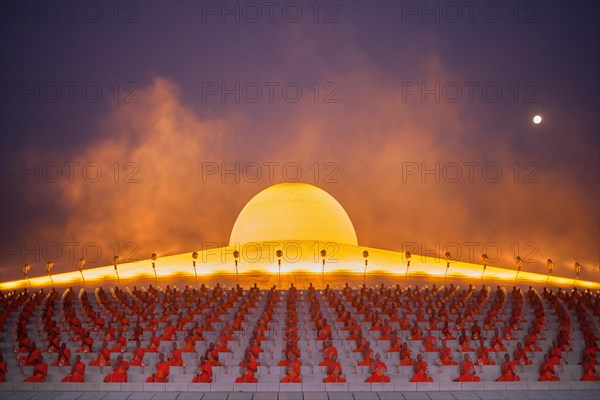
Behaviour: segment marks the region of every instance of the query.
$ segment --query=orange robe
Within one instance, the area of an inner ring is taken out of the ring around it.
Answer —
[[[388,369],[385,363],[381,361],[375,361],[371,367],[372,373],[366,380],[366,382],[374,383],[378,383],[385,382],[385,383],[390,382],[390,378],[383,373]]]
[[[432,378],[427,376],[426,371],[427,367],[428,369],[428,364],[424,361],[420,361],[422,362],[416,362],[414,366],[414,373],[410,380],[410,382],[433,382]]]
[[[515,363],[511,361],[507,361],[502,364],[501,370],[502,374],[496,381],[501,382],[503,382],[520,381],[520,377],[516,375],[515,370]]]
[[[538,381],[559,381],[560,379],[559,377],[554,374],[554,367],[551,362],[547,361],[548,362],[543,362],[540,367],[540,375]]]
[[[114,368],[114,372],[112,374],[108,374],[104,379],[104,382],[113,382],[122,383],[127,382],[127,371],[129,367],[128,366],[125,362],[121,362],[121,363],[116,364]]]
[[[476,376],[474,372],[475,370],[473,362],[469,361],[464,361],[461,366],[460,374],[456,381],[459,382],[479,382],[481,377]]]
[[[84,382],[85,373],[86,367],[84,363],[80,362],[76,364],[75,364],[72,370],[71,375],[67,376],[62,379],[62,382]]]
[[[25,379],[24,382],[44,382],[48,372],[48,365],[43,362],[41,362],[36,365],[34,369],[33,374],[31,377]]]

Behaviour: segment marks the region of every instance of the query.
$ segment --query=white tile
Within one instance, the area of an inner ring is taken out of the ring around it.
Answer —
[[[121,383],[121,390],[125,392],[139,392],[143,391],[143,383],[141,382],[129,382],[125,383]],[[131,400],[131,396],[127,398]],[[146,396],[147,400],[148,396]]]
[[[349,383],[348,386],[348,391],[351,392],[370,392],[379,385],[378,383],[374,384],[362,382],[358,383]],[[353,397],[356,399],[356,396]]]
[[[125,400],[132,394],[128,392],[124,392],[116,391],[115,392],[111,392],[106,395],[103,399],[104,400]],[[112,383],[109,385],[118,385],[119,389],[117,390],[120,390],[120,383]],[[109,384],[104,384],[107,385]]]
[[[83,394],[80,392],[75,391],[77,387],[77,383],[61,383],[60,388],[65,391],[59,394],[55,399],[56,400],[73,400],[78,399]],[[73,388],[74,389],[71,389],[71,384]]]
[[[188,391],[191,392],[206,392],[204,393],[210,392],[210,383],[190,383],[188,386]]]
[[[417,382],[417,391],[439,391],[440,389],[440,383],[438,382]]]
[[[279,382],[259,382],[257,385],[257,391],[260,392],[279,392]]]
[[[287,392],[283,393],[279,393],[279,400],[302,400],[302,393],[296,392]]]
[[[304,397],[303,395],[304,400],[328,400],[328,394],[324,391],[325,389],[325,384],[323,384],[323,391],[321,392],[310,392],[304,391]],[[255,397],[253,400],[257,400]]]
[[[152,400],[176,400],[178,397],[178,393],[173,393],[173,391],[168,392],[166,391],[164,392],[160,392],[155,394],[152,398]],[[169,386],[174,385],[182,385],[180,384],[173,384],[167,383],[165,386],[165,391]],[[183,384],[184,386],[187,384]]]
[[[356,390],[352,388],[352,385],[350,385],[349,390],[354,393],[352,393],[354,397],[354,400],[379,400],[379,397],[376,392],[369,392],[363,391],[359,392],[355,391]]]
[[[143,390],[149,392],[164,392],[165,390],[165,384],[163,383],[143,383]]]
[[[219,382],[215,383],[211,383],[210,388],[211,388],[211,392],[232,392],[233,390],[233,381],[232,383],[222,382]]]
[[[177,400],[201,400],[203,396],[203,394],[199,393],[191,393],[187,392],[189,393],[181,393],[178,398]]]
[[[336,392],[334,393],[330,393],[329,395],[329,399],[332,400],[353,400],[353,396],[352,393],[346,392]]]
[[[279,387],[280,392],[302,392],[302,384],[300,383],[286,383],[284,384],[280,384]],[[280,393],[280,399],[281,397],[281,393]]]
[[[333,400],[332,395],[334,395],[338,392],[348,392],[348,383],[326,383],[325,386],[326,386],[326,390],[329,394],[329,398]]]
[[[401,382],[403,383],[395,383],[394,386],[395,386],[395,390],[401,392],[405,392],[416,391],[417,389],[417,384],[415,383],[407,383]]]
[[[253,394],[253,400],[278,400],[278,393],[276,392],[257,392]],[[326,400],[328,399],[323,399]]]

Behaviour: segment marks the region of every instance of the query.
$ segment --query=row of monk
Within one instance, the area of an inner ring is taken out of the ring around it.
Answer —
[[[479,341],[476,364],[487,365],[493,363],[488,354],[494,351],[506,351],[505,343],[516,340],[528,308],[534,318],[524,342],[517,342],[512,359],[508,353],[504,356],[499,380],[517,380],[516,366],[531,364],[530,352],[542,351],[539,345],[544,340],[542,329],[546,329],[546,307],[553,313],[558,323],[555,339],[540,365],[540,380],[558,380],[554,367],[564,362],[563,352],[571,352],[573,340],[570,328],[570,313],[563,303],[573,306],[584,342],[582,380],[595,380],[597,337],[591,322],[586,316],[587,304],[594,305],[597,300],[590,292],[578,293],[544,291],[543,297],[531,288],[526,297],[515,287],[507,300],[506,291],[498,289],[493,297],[485,287],[477,293],[473,288],[461,291],[457,288],[407,289],[405,294],[380,288],[373,296],[373,289],[363,288],[357,292],[347,287],[341,292],[326,290],[318,294],[311,285],[301,297],[292,285],[283,297],[275,288],[262,293],[256,286],[246,292],[239,287],[227,292],[217,285],[211,292],[207,289],[179,291],[168,287],[165,291],[155,289],[126,291],[117,288],[111,289],[112,299],[101,289],[97,291],[95,304],[89,300],[86,292],[80,292],[78,305],[74,305],[75,296],[72,290],[65,290],[58,308],[58,293],[13,293],[13,314],[18,311],[16,320],[17,358],[21,364],[35,366],[30,382],[45,378],[42,353],[29,338],[27,328],[35,310],[43,328],[48,349],[57,352],[57,365],[71,365],[70,349],[59,341],[65,331],[71,333],[73,341],[81,344],[80,353],[89,353],[93,348],[93,340],[81,321],[93,322],[98,331],[104,331],[106,336],[97,358],[89,365],[110,365],[112,352],[121,353],[127,346],[126,333],[137,343],[131,362],[119,357],[113,363],[113,372],[105,377],[106,381],[124,381],[130,366],[143,364],[145,352],[158,352],[162,341],[172,339],[178,331],[187,331],[183,350],[174,345],[167,359],[161,354],[148,381],[163,382],[171,374],[167,367],[183,365],[182,352],[197,352],[196,342],[203,339],[202,334],[219,328],[217,344],[210,344],[200,359],[194,381],[205,382],[212,380],[212,367],[220,365],[219,354],[230,350],[228,343],[234,341],[234,333],[248,328],[246,322],[254,322],[254,327],[241,363],[242,373],[238,378],[241,382],[254,382],[263,350],[260,343],[270,341],[267,333],[278,318],[274,318],[275,313],[285,310],[285,322],[282,337],[285,357],[277,364],[287,368],[282,383],[301,381],[301,350],[299,345],[298,312],[303,312],[302,324],[313,325],[315,344],[321,343],[319,351],[323,353],[320,365],[327,367],[325,382],[341,382],[345,380],[337,350],[332,341],[336,324],[349,334],[343,339],[357,343],[353,351],[361,355],[358,365],[370,367],[371,371],[368,382],[389,382],[386,364],[362,334],[362,326],[357,321],[372,323],[368,331],[380,333],[379,339],[390,340],[389,353],[399,352],[400,365],[411,365],[413,369],[412,382],[432,381],[432,375],[422,353],[413,359],[407,342],[402,343],[398,330],[407,330],[406,315],[392,312],[397,307],[386,300],[390,298],[399,300],[399,295],[417,305],[410,338],[414,341],[422,340],[422,351],[438,352],[440,365],[457,365],[447,344],[437,345],[429,327],[426,334],[422,333],[419,303],[428,302],[429,324],[435,323],[432,310],[444,310],[443,304],[451,304],[447,314],[441,313],[442,334],[450,340],[454,332],[448,329],[449,316],[458,315],[453,322],[454,331],[460,332],[458,351],[466,351],[461,359],[459,381],[478,381],[474,363],[470,358],[470,340]],[[81,374],[81,358],[76,358],[70,379],[85,379],[85,373]],[[505,332],[499,336],[496,325],[509,310],[511,317],[505,319]],[[140,340],[145,331],[153,332],[148,348],[141,347]],[[494,318],[480,328],[477,321],[485,312],[484,322],[493,313]],[[156,303],[162,304],[162,319],[158,320],[154,307]],[[176,304],[185,305],[188,312],[187,319]],[[386,311],[389,317],[382,321],[378,311]],[[488,341],[484,330],[491,330],[494,334]],[[324,315],[338,319],[330,325]],[[20,308],[15,305],[17,298],[24,300]],[[465,321],[454,305],[464,311]],[[202,315],[202,325],[194,318]],[[396,322],[400,329],[391,329]],[[111,318],[107,325],[103,317]],[[248,314],[259,317],[247,319]],[[572,301],[576,297],[583,302]],[[171,324],[175,316],[177,324]]]

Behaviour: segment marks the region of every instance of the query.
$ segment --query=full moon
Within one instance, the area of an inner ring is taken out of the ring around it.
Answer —
[[[539,115],[535,115],[533,118],[533,122],[536,124],[540,124],[542,121],[542,117]]]

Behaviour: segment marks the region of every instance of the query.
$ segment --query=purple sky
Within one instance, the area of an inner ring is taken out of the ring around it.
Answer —
[[[81,256],[89,260],[87,267],[106,265],[117,252],[126,260],[198,250],[209,242],[226,243],[238,212],[253,195],[272,184],[297,179],[326,189],[344,206],[353,222],[361,245],[442,255],[446,250],[464,261],[477,262],[486,251],[496,265],[513,267],[516,254],[525,259],[524,269],[544,272],[546,258],[554,259],[557,273],[572,277],[574,261],[584,265],[583,278],[598,280],[600,230],[599,143],[599,4],[591,1],[482,2],[470,10],[463,2],[361,1],[335,2],[121,2],[84,2],[71,9],[63,3],[4,1],[0,10],[0,143],[1,169],[0,230],[0,280],[20,279],[22,264],[31,263],[33,275],[43,275],[46,260],[54,260],[56,273],[72,270]],[[539,126],[531,122],[537,113],[544,118]]]

